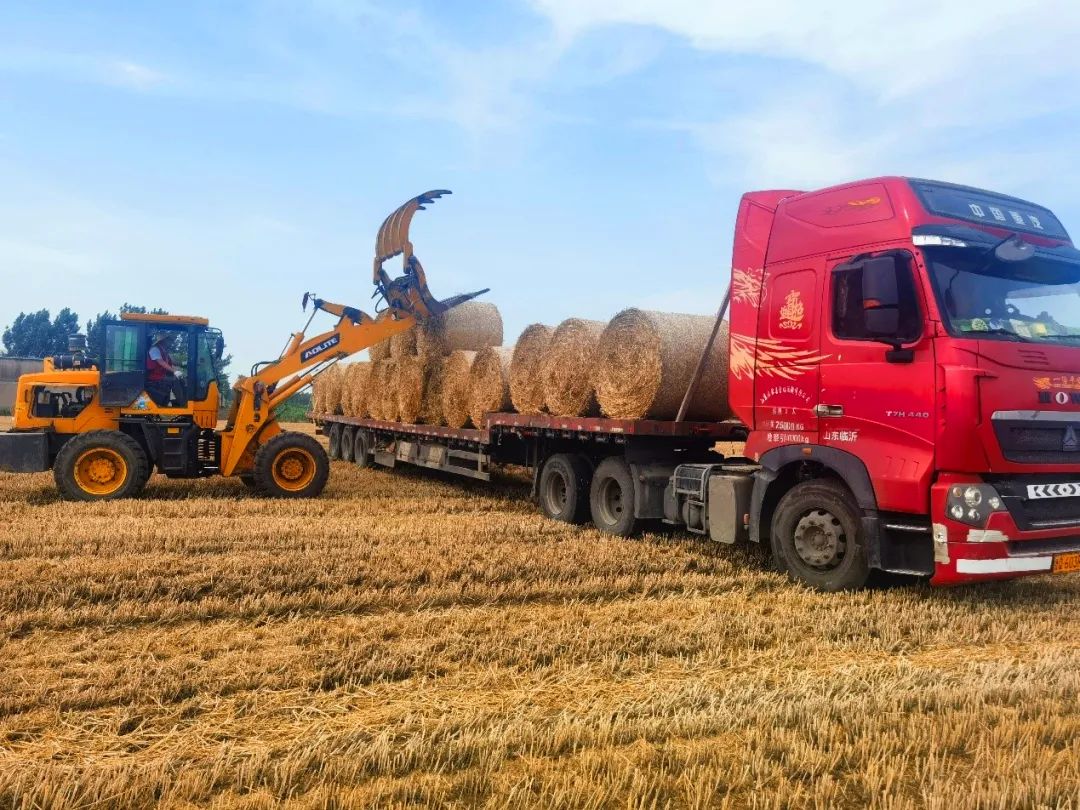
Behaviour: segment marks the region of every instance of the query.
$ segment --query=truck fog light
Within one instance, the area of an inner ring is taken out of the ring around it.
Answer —
[[[950,510],[950,514],[954,519],[958,520],[962,520],[964,517],[964,510],[962,506],[958,504],[954,504]]]
[[[988,500],[988,504],[992,510],[996,511],[1001,509],[1002,503],[999,497],[993,496]]]
[[[977,507],[982,503],[983,497],[982,493],[979,487],[973,486],[968,486],[963,495],[965,503],[970,507]]]
[[[950,485],[945,506],[945,514],[952,519],[980,529],[985,528],[992,514],[1004,510],[1003,501],[991,484],[969,484],[967,485]]]

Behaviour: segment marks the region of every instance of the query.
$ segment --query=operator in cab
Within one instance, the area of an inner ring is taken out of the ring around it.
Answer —
[[[160,332],[155,335],[146,359],[146,376],[147,392],[159,407],[183,407],[186,403],[185,385],[178,374],[168,350],[170,335],[166,332]]]

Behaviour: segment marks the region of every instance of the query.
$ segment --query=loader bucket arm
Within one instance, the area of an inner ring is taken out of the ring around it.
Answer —
[[[409,235],[410,224],[415,213],[451,191],[435,189],[416,196],[399,207],[385,219],[377,234],[373,273],[373,281],[376,287],[376,294],[381,295],[389,308],[408,313],[420,321],[442,313],[451,307],[482,294],[486,289],[474,293],[459,295],[445,301],[439,301],[430,293],[422,265],[416,256]],[[401,276],[393,279],[384,267],[386,260],[402,255],[403,271]]]

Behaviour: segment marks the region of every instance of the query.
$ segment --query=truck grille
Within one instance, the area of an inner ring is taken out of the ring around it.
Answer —
[[[1027,487],[1034,484],[1074,483],[1080,476],[1074,474],[1070,476],[1040,476],[987,479],[994,486],[1017,526],[1022,530],[1033,530],[1057,528],[1080,527],[1080,497],[1043,498],[1029,499]]]
[[[1019,463],[1064,464],[1080,464],[1080,451],[1074,439],[1080,435],[1080,414],[1037,411],[1011,411],[994,413],[992,423],[1003,455],[1007,460]]]

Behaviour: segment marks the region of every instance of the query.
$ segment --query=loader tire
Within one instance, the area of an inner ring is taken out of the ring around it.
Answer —
[[[83,501],[98,501],[134,497],[142,491],[150,475],[149,462],[141,446],[131,437],[118,431],[98,430],[76,436],[65,443],[57,455],[53,468],[55,482],[60,493],[65,499]]]
[[[310,498],[318,496],[326,485],[329,474],[329,461],[323,448],[313,436],[295,432],[285,432],[273,437],[256,451],[253,472],[255,489],[261,496],[279,498]]]

